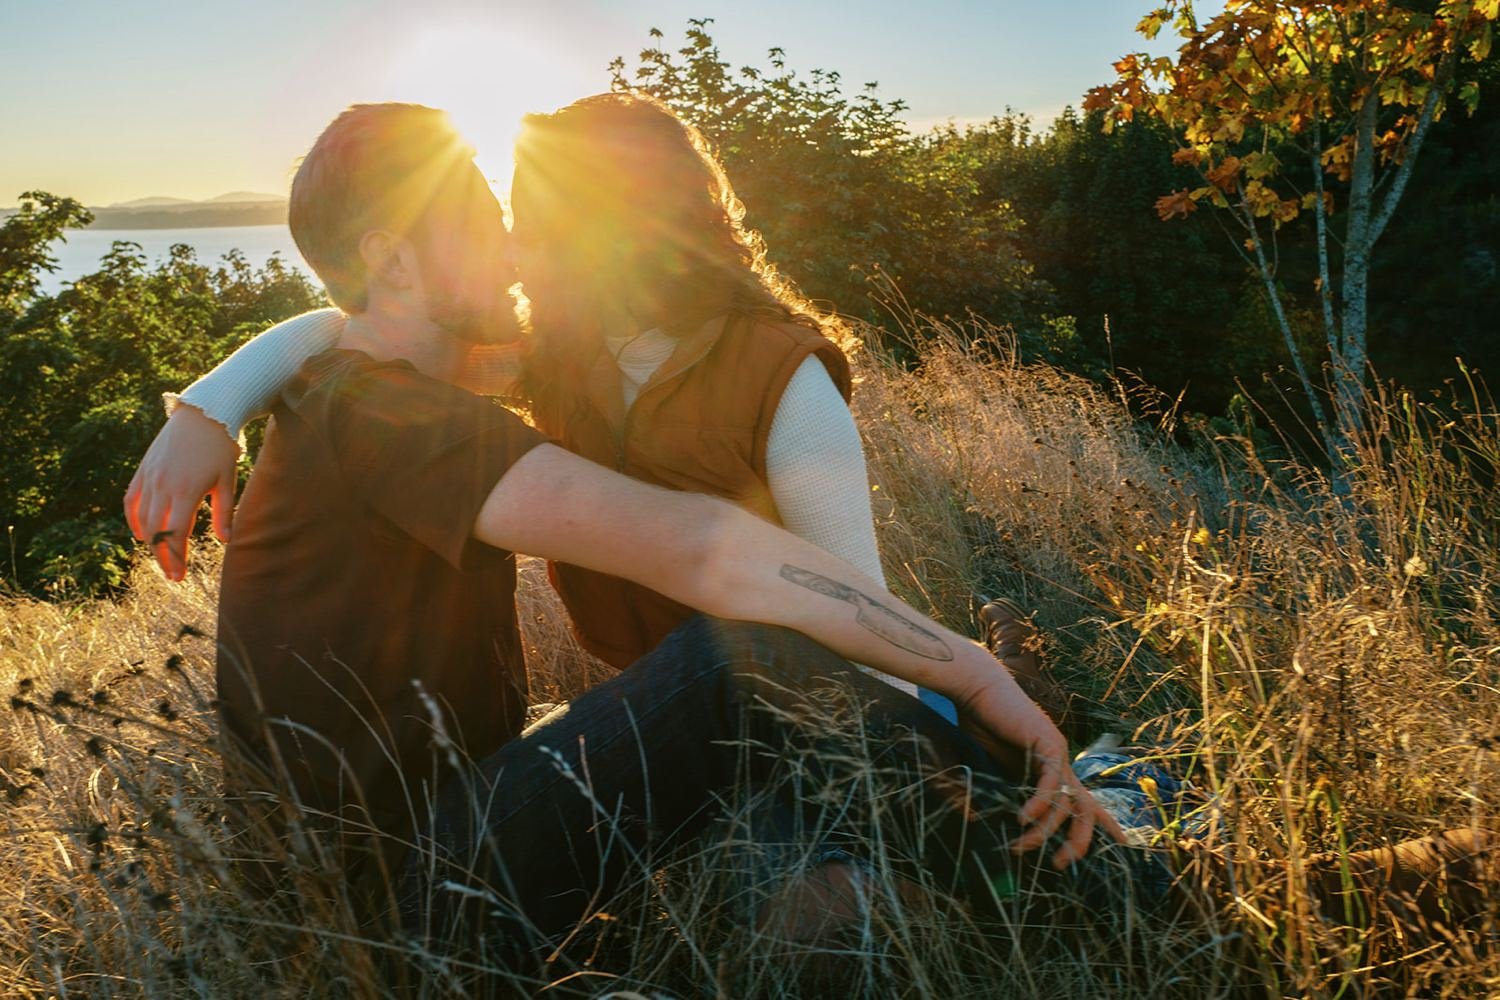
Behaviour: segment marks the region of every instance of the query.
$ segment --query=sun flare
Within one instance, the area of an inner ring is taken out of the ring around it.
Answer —
[[[549,111],[584,95],[568,62],[526,36],[489,23],[451,22],[424,28],[391,60],[383,99],[420,103],[448,111],[457,128],[477,150],[476,162],[501,197],[508,192],[513,163],[513,147],[521,118],[529,112]]]

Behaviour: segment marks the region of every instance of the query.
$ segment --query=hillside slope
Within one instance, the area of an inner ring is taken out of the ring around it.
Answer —
[[[1236,993],[1363,997],[1382,984],[1426,996],[1493,996],[1500,969],[1471,933],[1454,948],[1404,957],[1399,942],[1373,945],[1359,914],[1312,914],[1297,872],[1307,856],[1460,826],[1496,829],[1500,684],[1500,507],[1493,479],[1500,448],[1494,407],[1478,396],[1442,409],[1399,396],[1378,401],[1376,425],[1345,495],[1336,495],[1316,472],[1270,459],[1266,436],[1252,428],[1186,449],[1132,415],[1121,398],[1059,371],[965,351],[973,331],[927,328],[924,364],[907,372],[860,354],[854,407],[867,442],[882,549],[893,588],[960,630],[970,630],[971,595],[1003,593],[1038,612],[1051,668],[1079,693],[1093,729],[1156,744],[1223,804],[1220,855],[1239,875],[1233,896],[1202,892],[1202,909],[1177,920],[1146,914],[1093,926],[1081,942],[1034,911],[1023,950],[1009,929],[978,925],[955,906],[920,912],[890,908],[834,961],[755,934],[728,904],[722,844],[650,869],[619,899],[600,902],[601,943],[586,992],[755,997],[825,995],[831,967],[841,995],[1198,997]],[[0,955],[13,996],[51,996],[60,987],[115,996],[388,995],[390,968],[339,907],[336,876],[302,871],[303,915],[294,920],[237,889],[218,785],[211,693],[216,558],[208,544],[187,584],[170,586],[142,565],[123,600],[63,607],[13,599],[0,607],[0,687],[14,696],[0,735],[7,838],[0,852]],[[535,702],[563,701],[605,676],[575,645],[536,564],[523,566],[522,606]],[[431,997],[461,993],[462,972],[422,952],[405,954]],[[890,891],[882,845],[871,842],[878,897]],[[1287,876],[1269,880],[1251,858],[1280,864]],[[534,990],[559,968],[517,982]]]

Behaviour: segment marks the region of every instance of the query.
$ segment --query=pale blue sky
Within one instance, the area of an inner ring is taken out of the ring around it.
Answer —
[[[1012,106],[1045,121],[1111,75],[1110,63],[1143,43],[1131,30],[1150,0],[867,0],[859,4],[785,0],[539,0],[255,0],[231,4],[213,0],[0,0],[0,205],[13,204],[20,191],[38,187],[100,205],[150,195],[209,197],[234,189],[284,193],[294,161],[336,111],[355,101],[405,99],[448,107],[477,144],[491,173],[504,173],[504,147],[514,118],[608,88],[607,62],[618,54],[633,58],[654,25],[676,44],[689,17],[713,17],[711,31],[729,63],[764,65],[765,49],[779,44],[793,69],[838,69],[852,89],[876,79],[884,96],[908,101],[908,120],[919,129],[948,118],[979,121]]]

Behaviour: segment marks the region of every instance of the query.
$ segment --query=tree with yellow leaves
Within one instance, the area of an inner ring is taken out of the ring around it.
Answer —
[[[1133,53],[1115,63],[1116,81],[1090,91],[1084,107],[1107,112],[1109,124],[1129,122],[1136,114],[1154,115],[1173,128],[1181,141],[1173,162],[1197,169],[1202,184],[1163,195],[1155,204],[1163,220],[1186,216],[1205,203],[1229,212],[1243,232],[1244,256],[1258,274],[1331,456],[1337,458],[1361,424],[1367,366],[1368,287],[1372,254],[1401,200],[1430,128],[1455,98],[1472,113],[1480,96],[1477,84],[1456,82],[1461,64],[1489,58],[1500,0],[1432,0],[1402,3],[1391,0],[1226,0],[1223,12],[1200,24],[1191,0],[1171,0],[1146,14],[1136,29],[1150,41],[1170,25],[1182,42],[1175,57]],[[1280,290],[1275,231],[1310,211],[1314,219],[1318,275],[1306,276],[1320,303],[1331,372],[1334,420],[1330,422],[1296,343]]]

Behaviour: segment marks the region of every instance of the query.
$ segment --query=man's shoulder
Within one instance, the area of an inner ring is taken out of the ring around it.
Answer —
[[[361,351],[335,348],[310,356],[281,393],[279,404],[305,423],[330,429],[345,425],[357,427],[371,422],[388,430],[395,422],[407,426],[451,425],[456,433],[471,425],[525,425],[521,419],[489,399],[454,384],[422,373],[405,359],[379,360]]]
[[[309,358],[283,391],[276,415],[297,438],[315,442],[344,471],[416,468],[451,449],[461,448],[470,453],[489,451],[512,461],[541,438],[518,416],[492,400],[423,373],[406,360],[379,360],[361,351],[334,348]]]
[[[369,398],[370,393],[404,393],[433,395],[461,401],[476,398],[474,394],[451,383],[425,375],[404,359],[378,360],[363,351],[340,348],[331,348],[307,358],[301,367],[284,388],[281,397],[283,403],[294,409],[316,402],[345,400],[352,403]]]

